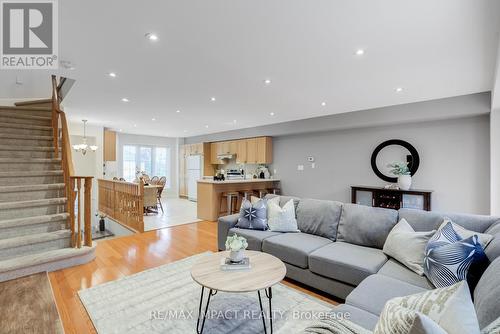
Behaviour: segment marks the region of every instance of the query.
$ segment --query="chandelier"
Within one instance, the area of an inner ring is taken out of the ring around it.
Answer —
[[[81,153],[84,155],[86,154],[88,150],[91,150],[93,152],[95,152],[98,148],[98,146],[94,145],[88,145],[87,143],[86,130],[86,126],[87,120],[82,120],[84,124],[84,133],[83,137],[82,142],[81,144],[72,145],[74,150]]]

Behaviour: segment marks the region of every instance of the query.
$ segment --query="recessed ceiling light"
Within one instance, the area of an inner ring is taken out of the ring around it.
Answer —
[[[129,99],[127,98],[122,98],[121,101],[124,102],[129,102]]]
[[[150,120],[154,121],[157,119],[153,118]]]
[[[210,125],[205,125],[205,128],[208,128],[209,126]]]
[[[355,54],[359,56],[364,54],[364,50],[363,49],[359,49],[357,50],[356,50]]]
[[[269,79],[265,79],[264,81],[265,85],[270,85],[271,84],[271,80]]]
[[[184,134],[185,133],[189,132],[187,130],[183,130]]]
[[[328,104],[326,102],[322,102],[321,105],[321,106],[325,106]]]
[[[114,78],[118,75],[114,72],[109,72],[108,75],[113,78]]]
[[[276,114],[274,112],[270,112],[270,116],[274,116]]]
[[[232,121],[234,122],[232,123],[235,123],[236,125],[237,121],[236,119]]]
[[[122,132],[122,129],[119,129],[119,132]]]
[[[137,124],[134,124],[133,127],[137,127]]]
[[[146,33],[145,36],[148,40],[152,41],[156,41],[158,40],[158,36],[156,34],[152,33]]]
[[[176,113],[180,113],[181,111],[180,110],[176,110]]]
[[[398,93],[403,91],[403,88],[402,87],[398,87],[394,90],[397,92],[398,92]]]
[[[215,97],[211,97],[210,99],[213,103],[214,101],[215,103],[216,99]]]

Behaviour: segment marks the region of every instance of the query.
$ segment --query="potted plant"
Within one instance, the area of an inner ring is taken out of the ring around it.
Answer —
[[[244,251],[248,246],[247,240],[243,237],[242,237],[235,234],[231,236],[228,236],[225,243],[226,249],[230,251],[229,256],[230,260],[233,262],[240,262],[243,260],[244,256]]]
[[[104,232],[105,230],[105,219],[107,216],[107,215],[101,212],[98,212],[94,215],[99,217],[99,231]]]
[[[388,165],[388,167],[391,168],[390,172],[398,178],[398,184],[399,188],[405,190],[409,190],[411,186],[412,182],[411,174],[409,169],[408,167],[408,163],[404,162],[394,162]]]

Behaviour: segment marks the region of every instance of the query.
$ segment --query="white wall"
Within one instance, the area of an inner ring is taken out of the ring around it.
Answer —
[[[450,211],[485,214],[489,214],[489,187],[490,183],[489,168],[489,119],[488,115],[467,118],[356,129],[274,137],[274,162],[270,170],[277,169],[276,177],[281,179],[281,186],[284,193],[298,196],[350,202],[350,185],[384,186],[386,182],[378,178],[371,169],[370,160],[374,148],[383,141],[390,139],[401,139],[410,142],[420,154],[420,167],[413,179],[415,188],[434,190],[432,197],[433,211]],[[306,158],[313,155],[316,160],[316,168],[312,169]],[[304,171],[297,171],[297,164],[305,165]]]
[[[179,138],[162,137],[117,133],[117,172],[119,176],[122,176],[123,166],[122,162],[123,146],[126,145],[146,145],[168,147],[171,155],[170,160],[171,163],[170,168],[171,173],[170,178],[167,175],[167,183],[169,187],[165,189],[167,196],[178,196],[178,165],[177,161],[179,141]]]

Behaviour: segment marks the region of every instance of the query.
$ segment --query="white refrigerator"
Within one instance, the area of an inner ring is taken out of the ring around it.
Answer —
[[[187,181],[188,199],[192,201],[197,201],[197,180],[202,179],[202,173],[201,169],[203,164],[202,163],[202,155],[192,155],[187,157]]]

